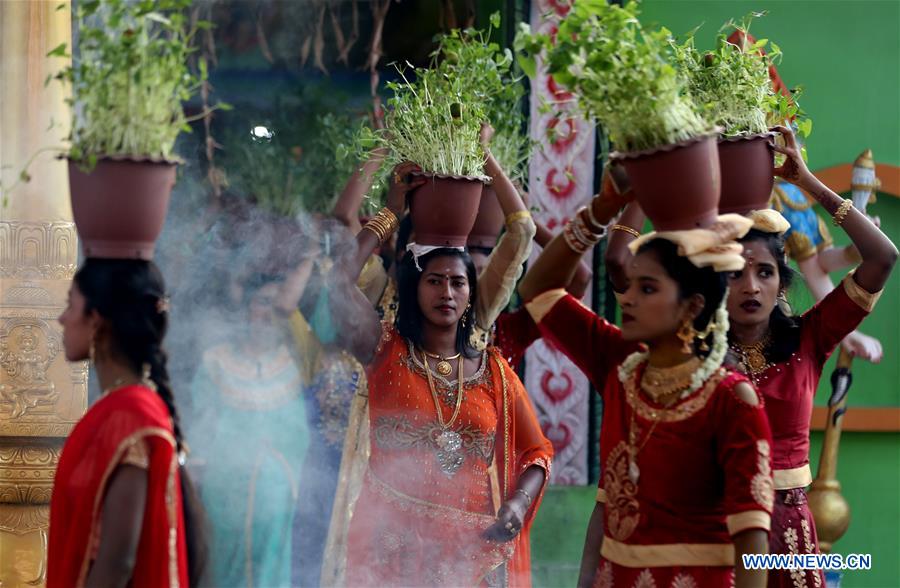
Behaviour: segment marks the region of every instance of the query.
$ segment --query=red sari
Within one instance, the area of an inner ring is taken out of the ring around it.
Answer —
[[[173,428],[167,407],[155,392],[143,386],[135,385],[116,390],[99,399],[76,425],[64,446],[55,478],[51,503],[48,554],[47,588],[66,588],[83,586],[99,546],[102,532],[100,521],[104,496],[110,476],[119,465],[127,464],[145,468],[148,473],[147,497],[139,546],[130,586],[137,588],[172,588],[189,586],[181,491]]]
[[[731,537],[750,528],[768,531],[772,506],[771,437],[762,404],[753,406],[740,399],[732,390],[747,378],[720,367],[700,389],[668,408],[656,404],[639,389],[644,365],[639,365],[624,384],[619,380],[617,367],[637,346],[622,339],[621,331],[560,290],[543,294],[528,305],[544,337],[552,341],[589,377],[596,389],[601,390],[604,402],[600,446],[603,475],[597,501],[604,502],[604,537],[594,586],[687,587],[727,587],[733,584],[734,549]],[[637,427],[637,476],[629,466],[629,429]]]
[[[393,327],[386,327],[382,343],[368,373],[371,452],[366,477],[350,523],[346,585],[350,586],[460,586],[493,585],[530,586],[529,530],[541,497],[537,496],[516,539],[505,544],[485,540],[480,535],[495,522],[498,506],[514,493],[519,475],[532,465],[543,467],[548,480],[553,447],[542,433],[527,394],[513,371],[493,347],[483,354],[479,372],[465,380],[460,412],[451,429],[461,435],[462,445],[458,451],[440,449],[436,409],[421,360]],[[445,418],[449,418],[456,404],[457,385],[434,373],[435,387]]]
[[[859,325],[872,309],[878,296],[867,292],[856,284],[851,274],[837,287],[818,303],[800,317],[800,342],[798,348],[787,360],[773,365],[757,376],[755,383],[764,398],[774,440],[773,453],[774,481],[776,494],[770,538],[770,553],[806,554],[819,552],[815,524],[807,504],[805,489],[812,481],[809,463],[810,429],[814,398],[824,366],[836,346]],[[824,586],[824,578],[820,570],[771,570],[768,575],[768,586],[773,587],[798,588]]]

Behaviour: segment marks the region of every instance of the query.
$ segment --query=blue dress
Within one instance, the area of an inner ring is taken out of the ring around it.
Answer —
[[[193,404],[198,415],[189,429],[192,452],[202,500],[207,512],[212,533],[209,567],[203,584],[220,588],[239,586],[290,586],[293,552],[292,522],[298,502],[302,502],[301,471],[310,441],[307,412],[300,370],[291,349],[285,343],[257,357],[226,343],[206,351],[192,386]]]

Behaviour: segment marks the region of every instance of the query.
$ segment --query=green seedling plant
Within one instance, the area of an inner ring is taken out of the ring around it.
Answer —
[[[495,130],[490,147],[491,151],[510,179],[519,180],[523,178],[528,157],[532,144],[524,130],[525,118],[522,110],[525,91],[521,76],[514,71],[514,58],[510,50],[490,41],[492,31],[500,25],[500,13],[493,13],[490,18],[490,25],[486,31],[476,29],[454,30],[438,38],[438,47],[432,55],[434,62],[432,66],[448,76],[462,80],[462,88],[467,91],[466,102],[483,104],[486,120]]]
[[[602,124],[618,150],[630,152],[657,148],[708,134],[714,129],[696,109],[685,89],[685,82],[676,66],[670,41],[671,35],[667,29],[647,30],[638,19],[638,5],[633,0],[621,6],[601,0],[579,0],[560,23],[555,36],[532,32],[528,24],[522,24],[516,36],[515,47],[521,67],[530,77],[535,77],[538,57],[557,84],[574,95],[575,105],[582,114]],[[550,103],[549,108],[563,105]]]

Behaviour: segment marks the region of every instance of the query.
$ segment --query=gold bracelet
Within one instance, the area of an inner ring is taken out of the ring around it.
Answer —
[[[363,228],[372,231],[377,237],[380,243],[384,243],[387,238],[395,231],[399,223],[398,219],[394,213],[385,207],[378,212],[373,218],[371,218]]]
[[[531,213],[527,210],[521,210],[512,213],[505,217],[505,223],[508,227],[512,223],[519,220],[524,219],[531,218]]]
[[[385,207],[380,210],[376,216],[376,218],[379,218],[384,221],[389,232],[388,234],[392,233],[396,230],[399,225],[399,219],[389,208]]]
[[[833,216],[833,224],[836,226],[840,226],[844,221],[849,211],[853,206],[851,199],[843,199],[841,204],[832,216]]]
[[[383,230],[370,220],[364,227],[363,225],[363,230],[369,230],[374,233],[379,242],[379,244],[383,244],[385,237],[382,231]]]
[[[614,224],[611,228],[611,230],[617,230],[628,233],[636,238],[640,238],[640,233],[635,229],[626,225],[618,224]]]

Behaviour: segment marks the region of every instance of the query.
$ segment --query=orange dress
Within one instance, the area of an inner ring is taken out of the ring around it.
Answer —
[[[531,465],[543,467],[548,480],[553,447],[542,433],[526,391],[511,368],[494,348],[484,351],[478,372],[464,381],[460,414],[451,427],[461,441],[458,447],[443,442],[435,405],[421,360],[394,328],[386,326],[381,346],[369,370],[369,414],[371,453],[363,487],[354,510],[348,535],[347,586],[445,585],[450,586],[501,585],[530,586],[529,528],[541,498],[537,495],[519,535],[508,544],[483,540],[482,533],[495,522],[498,506],[515,492],[517,477]],[[449,419],[456,404],[457,384],[432,373],[445,421]]]

